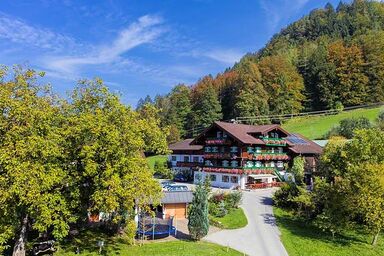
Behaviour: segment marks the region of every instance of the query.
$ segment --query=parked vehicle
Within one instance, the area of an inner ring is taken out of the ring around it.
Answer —
[[[176,183],[172,181],[164,181],[162,182],[161,183],[162,187],[165,188],[168,186],[174,185]]]
[[[172,192],[179,191],[189,191],[188,187],[184,185],[175,185],[171,186],[168,186],[167,189],[169,191],[174,191]]]
[[[174,181],[181,182],[186,182],[189,180],[182,174],[177,174],[176,176],[175,174]]]

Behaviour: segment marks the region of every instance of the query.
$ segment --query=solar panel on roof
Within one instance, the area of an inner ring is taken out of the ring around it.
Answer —
[[[307,144],[309,143],[305,140],[299,137],[295,136],[289,136],[288,138],[287,136],[287,140],[294,144]]]

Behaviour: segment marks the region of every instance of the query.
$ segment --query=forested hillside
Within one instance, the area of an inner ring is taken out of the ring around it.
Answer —
[[[328,109],[359,105],[369,103],[384,101],[384,3],[376,1],[354,0],[351,4],[341,3],[336,7],[328,4],[322,9],[313,10],[310,14],[293,23],[274,36],[264,48],[255,53],[248,54],[231,68],[215,76],[207,75],[191,86],[179,84],[166,96],[157,96],[153,101],[149,97],[139,102],[138,108],[147,102],[151,102],[161,109],[160,113],[163,124],[171,126],[171,136],[169,141],[193,135],[203,127],[218,119],[229,120],[236,117],[298,113],[304,111]]]

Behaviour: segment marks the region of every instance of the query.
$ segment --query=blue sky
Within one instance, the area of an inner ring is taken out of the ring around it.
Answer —
[[[148,94],[152,96],[169,92],[173,86],[179,83],[193,84],[201,77],[207,74],[216,74],[231,66],[247,52],[255,52],[266,44],[272,35],[291,22],[296,20],[315,8],[323,7],[328,1],[337,6],[338,0],[168,0],[123,0],[95,1],[65,0],[61,1],[51,0],[7,1],[0,2],[0,63],[8,65],[21,64],[40,70],[46,71],[46,80],[51,82],[55,92],[63,95],[73,88],[79,78],[101,77],[112,91],[121,93],[123,102],[135,106],[139,98]]]

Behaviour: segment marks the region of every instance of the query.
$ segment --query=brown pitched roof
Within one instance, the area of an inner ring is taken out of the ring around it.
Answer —
[[[189,144],[194,140],[192,139],[185,139],[185,140],[174,143],[169,145],[169,149],[174,151],[175,150],[193,150],[197,151],[202,149],[204,147],[201,145],[193,145]]]
[[[263,140],[256,138],[249,134],[258,133],[263,134],[274,129],[278,129],[288,135],[289,133],[284,130],[278,125],[274,124],[268,125],[251,125],[231,123],[226,122],[216,121],[214,124],[221,128],[231,135],[245,144],[265,144]]]
[[[299,134],[289,134],[291,135],[286,138],[289,142],[290,147],[289,149],[293,152],[299,154],[314,154],[319,155],[323,152],[323,148],[311,140],[310,140]]]

